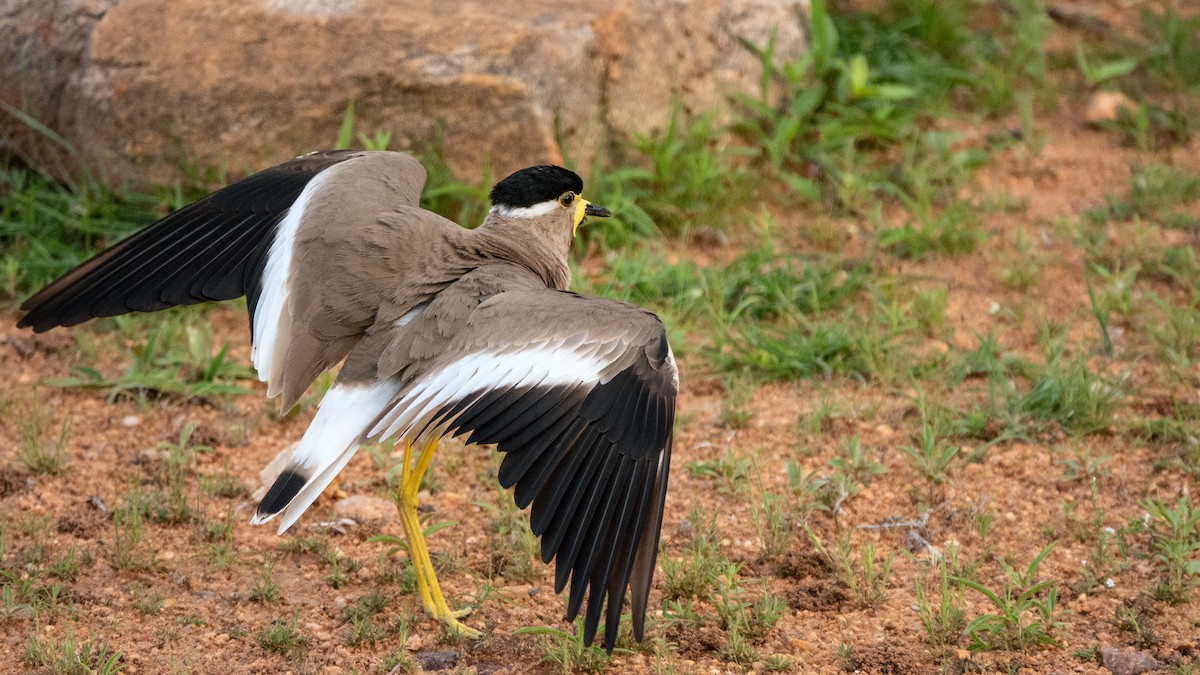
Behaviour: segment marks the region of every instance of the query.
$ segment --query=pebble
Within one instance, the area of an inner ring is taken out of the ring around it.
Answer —
[[[530,594],[530,587],[527,585],[513,585],[509,586],[504,586],[496,589],[497,593],[503,597],[512,600],[519,600],[523,597],[528,597]]]
[[[444,504],[448,506],[456,506],[465,503],[467,499],[466,495],[460,493],[448,492],[443,492],[441,496]]]
[[[1136,113],[1140,106],[1126,95],[1116,91],[1098,91],[1091,95],[1086,108],[1085,118],[1088,123],[1093,124],[1118,120],[1121,109],[1131,113]]]
[[[141,421],[139,416],[133,415],[127,415],[122,420],[122,425],[127,428],[133,428],[138,426]]]
[[[416,655],[416,659],[422,670],[429,671],[436,671],[447,670],[454,667],[459,660],[460,656],[459,652],[455,651],[435,651]]]
[[[360,524],[385,522],[395,517],[396,511],[395,504],[389,500],[367,495],[354,495],[339,500],[334,504],[333,512],[336,519],[346,518]]]
[[[1113,647],[1104,647],[1100,649],[1101,665],[1115,675],[1135,675],[1157,669],[1158,665],[1157,661],[1147,653],[1138,651],[1127,651]]]

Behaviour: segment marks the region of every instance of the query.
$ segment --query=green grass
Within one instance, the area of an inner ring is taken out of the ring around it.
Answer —
[[[1153,557],[1165,573],[1162,581],[1151,590],[1151,595],[1156,599],[1173,604],[1187,603],[1191,598],[1193,588],[1200,583],[1200,561],[1194,560],[1196,552],[1200,551],[1200,509],[1193,508],[1188,498],[1180,496],[1174,507],[1156,500],[1145,500],[1143,507],[1149,515],[1148,527],[1151,537],[1151,546]]]
[[[693,528],[691,539],[678,557],[665,553],[660,558],[663,577],[663,596],[665,600],[709,599],[719,578],[732,573],[738,567],[721,552],[719,545],[720,534],[716,526],[716,515],[707,520],[697,506],[691,509],[689,520]]]
[[[290,656],[303,652],[308,646],[308,638],[297,631],[298,609],[289,620],[277,620],[263,627],[255,636],[259,646],[268,651],[284,656]]]
[[[940,650],[948,650],[959,644],[967,624],[964,608],[964,592],[961,585],[955,583],[945,564],[940,564],[916,579],[914,589],[918,616],[931,646]]]
[[[16,451],[17,459],[29,469],[39,475],[60,473],[66,466],[70,458],[68,447],[72,430],[72,418],[68,416],[63,419],[56,438],[51,442],[47,442],[45,428],[49,422],[48,414],[42,406],[38,405],[28,412],[20,421],[21,433],[20,444]]]
[[[1013,568],[1002,558],[997,560],[1004,573],[1002,591],[996,592],[976,580],[954,577],[955,582],[982,595],[990,604],[991,612],[982,614],[973,619],[964,629],[971,651],[1009,650],[1061,645],[1057,635],[1064,628],[1060,618],[1063,610],[1058,606],[1058,580],[1037,580],[1040,565],[1053,548],[1051,544],[1035,555],[1025,570]]]
[[[25,644],[24,664],[57,675],[114,675],[122,671],[122,655],[120,651],[114,651],[107,642],[80,641],[70,629],[60,640],[49,639],[40,629],[28,638]]]
[[[778,558],[788,550],[794,537],[794,524],[797,511],[803,513],[802,509],[793,508],[786,496],[762,492],[758,500],[751,503],[751,523],[760,541],[763,555],[769,558]]]
[[[606,171],[594,170],[598,183],[591,199],[611,209],[616,217],[589,223],[582,232],[587,240],[599,240],[609,247],[626,246],[636,238],[645,238],[660,234],[676,235],[697,227],[724,229],[729,216],[748,200],[750,191],[747,171],[738,168],[720,148],[722,130],[708,115],[689,120],[676,104],[666,128],[653,135],[635,136],[626,151],[629,166]]]
[[[1194,218],[1181,207],[1200,199],[1200,177],[1186,170],[1158,163],[1138,163],[1132,167],[1128,196],[1123,199],[1108,198],[1104,207],[1093,209],[1086,212],[1087,219],[1097,223],[1128,220],[1139,217],[1168,228],[1188,229],[1194,225]]]
[[[72,184],[61,184],[35,169],[15,163],[0,164],[0,260],[0,298],[14,300],[50,281],[101,248],[149,224],[166,213],[166,205],[178,205],[170,193],[160,190],[147,193],[131,188],[111,190],[98,181],[85,180]]]
[[[983,237],[978,222],[977,207],[962,200],[956,200],[937,210],[916,203],[911,209],[914,219],[900,226],[883,228],[877,234],[879,243],[882,248],[902,258],[918,259],[937,254],[952,255],[971,253]]]
[[[889,598],[889,583],[891,576],[894,552],[881,557],[874,541],[860,541],[857,547],[853,544],[850,531],[843,531],[837,535],[832,549],[825,545],[810,529],[807,536],[814,548],[829,560],[839,579],[847,588],[856,605],[862,608],[880,608]],[[856,547],[859,554],[853,554]]]
[[[717,484],[719,491],[725,493],[735,493],[746,489],[751,467],[750,459],[736,456],[731,447],[727,447],[722,455],[711,461],[698,460],[688,464],[687,469],[695,477],[706,478]]]
[[[157,556],[154,548],[145,543],[145,522],[148,513],[153,512],[156,507],[152,500],[138,490],[133,490],[125,495],[122,505],[113,512],[113,537],[110,550],[110,563],[116,570],[127,571],[151,570],[157,567]]]
[[[651,307],[665,321],[689,394],[712,405],[676,423],[694,439],[707,439],[714,450],[682,460],[682,483],[719,497],[723,507],[719,531],[713,512],[666,526],[661,561],[662,619],[654,629],[655,666],[679,671],[677,646],[757,672],[802,667],[770,652],[791,637],[796,616],[828,610],[790,602],[813,580],[783,581],[780,572],[815,545],[829,565],[815,583],[835,587],[839,613],[867,624],[897,609],[913,612],[935,661],[919,667],[1002,669],[1025,658],[1019,654],[958,658],[959,648],[1003,652],[1092,644],[1095,635],[1064,633],[1062,614],[1079,594],[1102,596],[1111,589],[1160,603],[1194,603],[1198,536],[1195,508],[1152,492],[1123,499],[1128,445],[1153,463],[1152,483],[1189,495],[1200,472],[1196,413],[1180,396],[1200,355],[1200,285],[1193,231],[1200,176],[1160,150],[1184,141],[1195,128],[1194,19],[1154,6],[1129,42],[1049,22],[1043,1],[890,0],[861,13],[817,1],[804,28],[813,48],[793,63],[780,62],[771,43],[746,46],[761,59],[760,89],[737,99],[732,119],[676,108],[664,128],[613,144],[610,165],[593,164],[585,196],[614,210],[613,220],[591,219],[579,238],[575,289]],[[40,617],[67,616],[90,562],[89,545],[126,580],[162,572],[155,557],[151,529],[190,524],[201,565],[238,567],[230,519],[205,522],[211,496],[231,512],[247,488],[219,467],[196,467],[205,450],[194,446],[187,427],[158,448],[141,481],[118,495],[112,530],[78,548],[54,548],[53,521],[0,527],[0,618],[32,624]],[[0,183],[3,296],[17,299],[73,262],[184,202],[182,189],[104,188],[99,182],[49,180],[42,171],[10,160]],[[225,405],[248,378],[214,341],[202,313],[187,309],[154,317],[101,320],[75,333],[79,368],[64,382],[148,404],[200,400]],[[998,168],[1037,185],[1064,101],[1101,87],[1122,89],[1140,105],[1095,142],[1132,145],[1128,185],[1093,201],[1096,209],[1046,220],[1005,191],[982,195],[973,174],[998,155]],[[334,551],[333,539],[293,537],[279,546],[351,601],[328,615],[343,648],[378,654],[371,666],[417,668],[405,649],[407,622],[384,621],[385,603],[415,590],[414,569],[392,557],[403,541],[387,534],[370,582],[360,574],[362,550]],[[1054,485],[1035,521],[1015,524],[1071,547],[1063,581],[1043,578],[1048,547],[1020,570],[997,556],[1011,548],[1007,509],[976,490],[979,476],[1003,469],[1014,439],[1044,450],[1046,480]],[[545,572],[524,516],[502,490],[476,504],[487,519],[486,563],[468,570],[475,577],[475,603],[495,597],[494,578],[535,583]],[[430,176],[422,204],[469,227],[488,211],[487,193],[496,176],[462,182],[448,170],[438,137],[415,143]],[[583,649],[577,630],[529,630],[552,669],[622,669],[597,648]],[[1175,636],[1137,601],[1099,618],[1122,642],[1147,650]],[[68,441],[58,426],[22,420],[29,429],[15,457],[33,471],[53,475]],[[895,561],[899,536],[871,541],[859,526],[915,508],[930,530],[915,528],[920,555]],[[249,637],[276,658],[304,653],[297,614]],[[242,595],[263,610],[282,600],[270,565],[252,575]],[[366,488],[390,493],[396,467],[389,445],[368,446],[379,475]],[[357,132],[348,108],[338,146],[387,147],[387,135]],[[869,669],[876,655],[865,642],[837,652],[846,669]],[[171,616],[157,634],[165,649],[187,638]],[[150,618],[169,614],[150,590],[138,607]],[[441,464],[440,481],[456,480],[457,465]],[[799,531],[822,532],[823,541],[806,541]],[[793,408],[776,409],[780,396],[795,399]]]
[[[590,672],[604,671],[613,659],[599,644],[594,643],[590,646],[585,647],[582,640],[583,626],[583,617],[577,619],[574,632],[548,627],[536,627],[520,628],[514,631],[515,634],[528,634],[542,636],[539,646],[544,661],[557,666],[565,673]],[[627,649],[616,648],[614,654],[628,653]]]
[[[123,316],[113,320],[121,331],[135,335],[146,335],[144,342],[135,339],[127,354],[127,364],[119,374],[110,376],[90,365],[76,365],[71,376],[47,378],[43,383],[52,386],[101,390],[107,392],[110,401],[123,397],[129,397],[141,402],[162,398],[181,400],[215,400],[228,396],[249,394],[250,390],[238,383],[254,379],[253,370],[228,357],[228,343],[216,350],[211,326],[203,317],[203,309],[189,308],[150,318]]]
[[[938,437],[933,428],[927,423],[922,423],[920,437],[915,438],[916,445],[901,446],[908,459],[910,465],[931,487],[941,485],[947,481],[947,473],[954,459],[958,456],[959,448],[948,444]]]
[[[280,598],[280,593],[277,585],[273,578],[273,565],[269,564],[263,567],[259,575],[251,589],[248,597],[251,602],[266,604],[277,602]]]
[[[1088,367],[1085,358],[1069,358],[1057,347],[1050,347],[1045,366],[1036,367],[1031,375],[1031,385],[1028,391],[1013,400],[1016,412],[1041,422],[1057,424],[1063,431],[1078,435],[1097,432],[1110,426],[1124,392],[1120,382],[1099,376]]]

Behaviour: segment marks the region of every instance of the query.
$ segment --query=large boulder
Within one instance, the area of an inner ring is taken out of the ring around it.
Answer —
[[[808,0],[589,0],[456,2],[440,0],[7,0],[0,11],[0,99],[37,117],[59,133],[89,161],[105,167],[111,176],[157,181],[176,179],[183,164],[222,167],[237,175],[333,143],[348,102],[354,101],[356,129],[392,131],[392,148],[420,147],[443,125],[443,150],[452,169],[463,178],[476,177],[486,161],[497,177],[522,166],[569,157],[585,167],[596,153],[632,133],[650,133],[664,125],[676,100],[687,110],[726,111],[730,92],[754,93],[760,74],[758,59],[739,44],[739,37],[764,45],[774,32],[779,59],[796,59],[805,45],[800,19]],[[39,138],[10,115],[0,112],[3,143],[26,152]]]

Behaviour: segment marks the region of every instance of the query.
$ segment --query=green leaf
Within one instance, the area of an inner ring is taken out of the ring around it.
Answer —
[[[806,178],[792,174],[784,174],[782,177],[784,181],[798,197],[811,202],[819,202],[821,197],[820,191],[817,185],[812,181]]]
[[[812,47],[811,51],[814,63],[814,69],[819,73],[825,73],[836,54],[839,39],[836,27],[828,12],[825,0],[811,0],[810,18],[812,41]]]
[[[891,101],[908,100],[916,97],[918,93],[916,88],[905,85],[890,83],[881,83],[870,88],[871,95],[876,98]]]
[[[455,526],[457,521],[440,521],[431,525],[430,525],[423,530],[424,535],[427,537],[440,530]]]
[[[850,94],[852,98],[860,98],[866,93],[869,83],[869,67],[865,54],[859,53],[854,56],[851,60],[849,66]]]
[[[1085,51],[1081,42],[1077,41],[1075,54],[1078,67],[1090,85],[1096,85],[1128,74],[1138,67],[1139,62],[1136,58],[1128,57],[1098,64],[1092,64],[1088,61]]]
[[[354,100],[350,100],[347,105],[334,147],[334,149],[348,149],[353,139]]]

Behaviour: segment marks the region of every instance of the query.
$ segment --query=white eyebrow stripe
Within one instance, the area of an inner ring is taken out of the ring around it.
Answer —
[[[542,202],[526,207],[510,207],[502,205],[496,205],[490,210],[498,215],[510,218],[531,218],[543,216],[552,213],[557,209],[564,208],[555,199]]]

